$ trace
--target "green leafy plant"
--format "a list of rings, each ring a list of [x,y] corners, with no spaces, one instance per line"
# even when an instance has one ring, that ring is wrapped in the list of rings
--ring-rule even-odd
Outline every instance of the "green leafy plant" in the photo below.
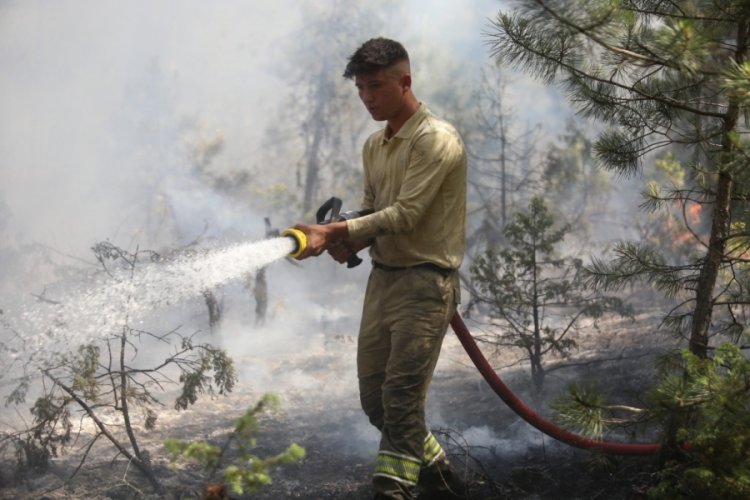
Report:
[[[261,458],[254,454],[253,450],[256,446],[256,438],[259,428],[258,415],[264,411],[277,411],[280,404],[278,396],[267,393],[255,406],[244,413],[236,422],[233,430],[221,446],[204,441],[186,441],[169,438],[163,443],[173,463],[180,459],[198,463],[203,467],[208,481],[217,481],[217,472],[230,453],[232,454],[231,462],[220,471],[222,480],[236,495],[253,494],[261,487],[271,483],[271,474],[274,467],[298,462],[305,457],[305,449],[294,443],[281,453],[270,457]]]

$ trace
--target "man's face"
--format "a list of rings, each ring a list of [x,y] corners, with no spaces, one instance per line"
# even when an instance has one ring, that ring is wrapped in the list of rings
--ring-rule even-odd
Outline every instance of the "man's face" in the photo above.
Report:
[[[374,120],[379,121],[389,120],[397,115],[402,107],[405,90],[402,77],[392,71],[382,69],[374,72],[355,75],[355,82],[360,98]]]

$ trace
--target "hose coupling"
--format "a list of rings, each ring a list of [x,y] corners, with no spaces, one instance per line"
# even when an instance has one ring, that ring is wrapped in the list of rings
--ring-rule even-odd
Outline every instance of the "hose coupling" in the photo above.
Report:
[[[290,237],[295,241],[295,250],[291,252],[288,256],[297,259],[303,254],[307,247],[308,242],[306,234],[302,231],[294,228],[288,228],[281,233],[281,236]]]

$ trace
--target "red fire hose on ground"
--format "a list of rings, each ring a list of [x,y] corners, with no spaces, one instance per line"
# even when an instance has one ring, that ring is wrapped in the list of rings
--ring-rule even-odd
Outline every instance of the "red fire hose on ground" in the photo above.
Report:
[[[633,456],[651,455],[659,451],[661,447],[659,444],[637,444],[615,443],[587,438],[568,431],[543,418],[524,403],[504,384],[481,352],[460,315],[457,311],[449,322],[464,348],[483,377],[503,401],[515,412],[530,424],[546,434],[560,441],[575,447],[592,450],[597,450],[609,454]],[[316,213],[317,224],[357,217],[363,214],[350,212],[340,214],[341,200],[334,197],[321,206]],[[307,246],[307,237],[305,233],[295,228],[289,228],[281,233],[281,237],[291,237],[295,243],[295,249],[289,256],[298,259]],[[348,267],[354,267],[362,261],[354,255],[354,261],[348,263]]]
[[[544,433],[560,441],[572,446],[584,449],[601,451],[608,454],[628,456],[641,456],[654,454],[660,450],[661,445],[653,443],[649,444],[640,444],[618,443],[596,440],[584,437],[566,430],[543,418],[513,393],[510,389],[499,377],[477,345],[460,315],[457,311],[451,320],[450,324],[473,363],[497,395],[516,413],[527,422]]]

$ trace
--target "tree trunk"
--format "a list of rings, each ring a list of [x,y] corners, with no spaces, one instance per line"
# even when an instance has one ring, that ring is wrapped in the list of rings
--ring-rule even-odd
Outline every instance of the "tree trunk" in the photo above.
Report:
[[[708,351],[708,340],[714,299],[713,295],[719,270],[724,259],[731,222],[731,199],[733,179],[731,172],[736,147],[731,137],[736,130],[741,107],[735,98],[730,98],[724,120],[721,157],[718,169],[718,177],[713,209],[710,240],[705,259],[699,277],[696,293],[696,302],[689,344],[690,352],[702,358],[706,358]],[[738,44],[734,60],[741,65],[746,59],[748,48],[746,44],[748,24],[744,19],[737,24],[737,38]]]
[[[209,328],[212,334],[219,324],[221,320],[221,305],[214,294],[211,290],[205,289],[202,293],[206,303],[209,315]]]
[[[732,184],[732,175],[724,170],[718,174],[717,189],[714,202],[710,237],[708,249],[699,276],[696,293],[696,301],[689,343],[689,348],[692,353],[701,358],[706,358],[708,350],[708,339],[711,321],[714,297],[713,296],[719,270],[724,258],[727,237],[729,232],[731,218],[730,213],[730,203]]]
[[[317,195],[319,175],[319,164],[318,153],[320,146],[322,135],[321,125],[314,125],[313,138],[312,143],[307,152],[307,161],[302,210],[304,215],[312,209],[314,205],[314,200]]]
[[[253,293],[256,303],[255,314],[256,312],[255,320],[255,324],[260,326],[265,323],[268,299],[268,290],[266,278],[266,268],[262,268],[257,271]]]
[[[320,178],[320,154],[326,131],[326,120],[325,113],[327,104],[330,98],[332,84],[329,80],[328,64],[324,64],[319,77],[318,86],[314,95],[315,103],[314,109],[307,121],[308,127],[313,128],[305,133],[313,135],[305,151],[307,159],[302,210],[304,216],[316,206],[315,199],[318,194],[318,186]]]

